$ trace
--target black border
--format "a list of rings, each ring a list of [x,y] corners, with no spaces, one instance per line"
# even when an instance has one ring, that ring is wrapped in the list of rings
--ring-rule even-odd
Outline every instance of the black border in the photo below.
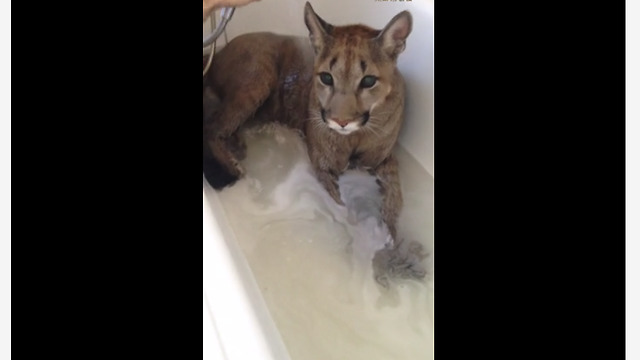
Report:
[[[438,251],[435,304],[436,358],[579,358],[616,359],[624,355],[624,1],[595,4],[439,2],[435,3],[435,195],[435,236]],[[21,25],[15,33],[12,136],[13,277],[14,339],[33,335],[32,324],[42,324],[47,338],[39,337],[39,347],[45,351],[72,349],[121,353],[124,348],[137,347],[137,352],[181,358],[200,356],[200,169],[197,76],[192,63],[196,56],[194,13],[166,3],[152,9],[148,3],[98,7],[40,8],[35,20],[46,24],[46,38],[38,37],[44,28]],[[17,14],[35,14],[26,4],[13,4]],[[34,313],[31,309],[42,309],[42,294],[47,294],[46,311]],[[43,39],[34,53],[33,38]],[[72,325],[64,332],[55,324]]]
[[[435,107],[436,111],[435,134],[435,237],[438,250],[435,337],[436,358],[571,358],[616,359],[624,357],[624,254],[625,64],[624,1],[602,4],[466,3],[436,2],[435,7]]]

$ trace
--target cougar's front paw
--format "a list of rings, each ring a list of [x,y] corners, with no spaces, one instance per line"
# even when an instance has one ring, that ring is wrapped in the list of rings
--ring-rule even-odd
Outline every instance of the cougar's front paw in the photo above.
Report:
[[[341,198],[339,190],[337,187],[337,186],[330,189],[327,189],[331,197],[335,200],[338,205],[345,206],[345,205]]]
[[[339,188],[336,180],[334,176],[329,173],[323,172],[318,174],[318,179],[336,203],[342,206],[346,206],[345,205],[341,198]]]
[[[421,263],[426,255],[423,250],[422,245],[416,242],[412,242],[406,246],[387,247],[376,252],[372,262],[375,280],[385,288],[389,287],[389,278],[421,279],[425,277],[427,272]]]

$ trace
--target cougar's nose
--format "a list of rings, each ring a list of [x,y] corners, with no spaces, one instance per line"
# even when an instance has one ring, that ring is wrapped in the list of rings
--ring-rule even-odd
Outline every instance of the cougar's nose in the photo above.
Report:
[[[344,119],[332,118],[331,120],[335,122],[343,128],[349,124],[349,119]]]

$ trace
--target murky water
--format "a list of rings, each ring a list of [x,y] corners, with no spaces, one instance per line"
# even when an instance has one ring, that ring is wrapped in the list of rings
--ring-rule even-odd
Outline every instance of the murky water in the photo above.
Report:
[[[382,247],[387,238],[386,230],[377,220],[380,197],[374,177],[353,170],[340,178],[341,194],[348,208],[338,206],[315,179],[302,141],[292,131],[271,125],[258,131],[252,129],[246,134],[248,147],[247,157],[242,163],[247,171],[247,177],[221,192],[220,197],[227,216],[293,360],[433,359],[433,179],[402,147],[395,150],[400,164],[400,174],[405,203],[398,225],[399,237],[419,241],[430,255],[424,261],[429,274],[423,281],[409,280],[394,280],[389,290],[382,289],[373,279],[371,260],[376,250]]]

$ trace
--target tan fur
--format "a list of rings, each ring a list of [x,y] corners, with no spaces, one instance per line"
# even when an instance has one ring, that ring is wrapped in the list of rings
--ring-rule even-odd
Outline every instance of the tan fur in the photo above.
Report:
[[[239,127],[247,121],[280,121],[291,127],[304,131],[310,158],[319,180],[336,202],[343,205],[337,183],[338,176],[349,168],[365,169],[377,177],[384,197],[382,214],[394,240],[396,236],[396,223],[402,204],[397,162],[391,153],[402,125],[404,102],[404,82],[396,66],[397,57],[404,49],[405,41],[411,30],[411,15],[407,12],[400,13],[382,30],[376,30],[363,25],[333,26],[318,17],[307,2],[304,19],[310,33],[310,39],[282,36],[269,33],[249,34],[237,37],[215,56],[207,81],[221,100],[221,105],[205,123],[205,130],[214,156],[234,175],[241,176],[243,172],[232,150],[242,147],[233,136]],[[363,77],[368,75],[378,79],[372,88],[360,87]],[[319,74],[324,72],[332,74],[333,86],[328,86],[322,82]]]

